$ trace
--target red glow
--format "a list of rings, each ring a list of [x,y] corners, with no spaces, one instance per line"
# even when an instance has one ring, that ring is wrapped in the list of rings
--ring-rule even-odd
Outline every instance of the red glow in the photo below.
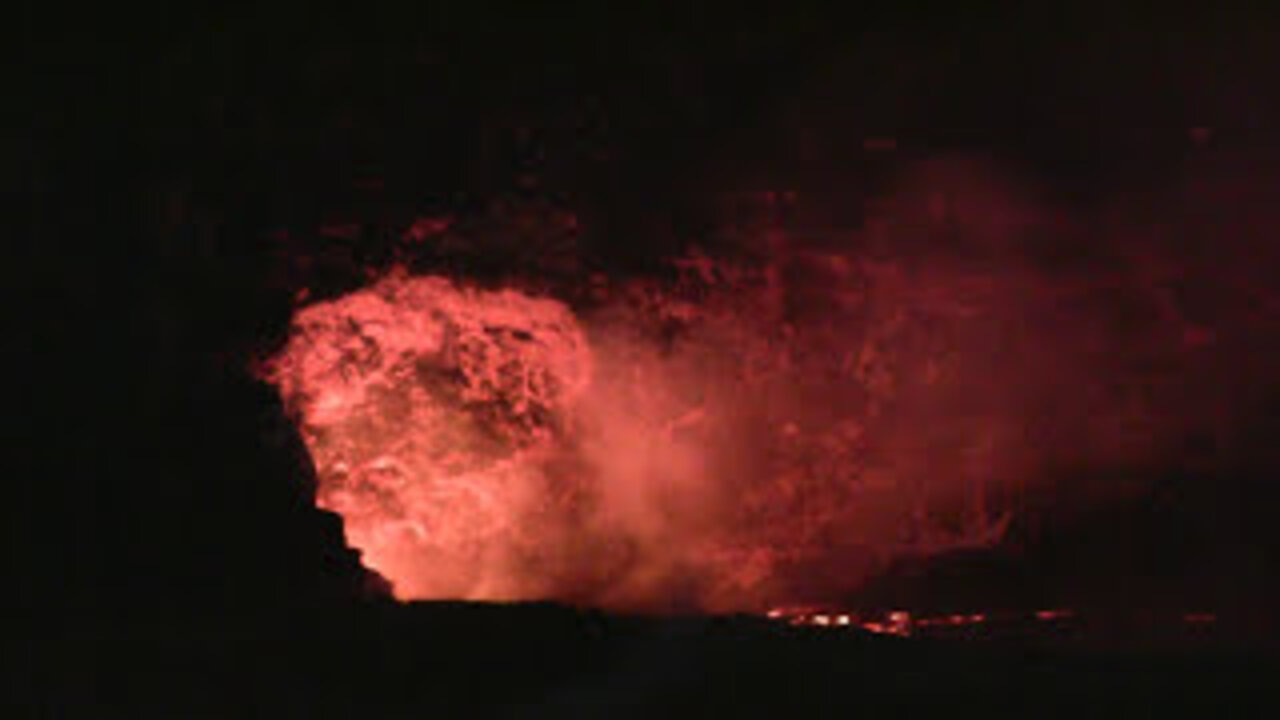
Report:
[[[442,233],[450,227],[453,222],[452,218],[446,217],[422,217],[415,220],[405,232],[403,238],[409,243],[413,244],[422,243],[433,237]]]
[[[866,613],[849,610],[817,609],[800,607],[779,607],[768,610],[766,617],[777,622],[834,632],[853,630],[903,637],[967,638],[972,639],[1000,637],[1008,633],[1024,633],[1069,641],[1082,639],[1082,626],[1069,627],[1057,621],[1079,618],[1079,612],[1071,609],[1042,610],[1027,614],[975,612],[917,616],[905,611]],[[1165,617],[1148,631],[1177,633],[1182,626],[1190,626],[1197,633],[1213,633],[1219,620],[1215,613],[1191,612]],[[1150,625],[1151,613],[1138,612],[1131,620],[1138,626]],[[1050,624],[1037,630],[1031,629],[1026,624],[1029,619]]]
[[[1038,620],[1045,621],[1050,621],[1060,619],[1068,618],[1074,615],[1073,611],[1062,609],[1057,609],[1053,610],[1043,610],[1035,612],[1035,616]]]
[[[576,322],[562,305],[509,292],[484,293],[461,290],[440,279],[411,279],[398,275],[338,301],[313,305],[297,315],[292,342],[273,370],[292,407],[300,414],[302,433],[316,463],[320,481],[318,504],[343,515],[349,542],[363,553],[365,564],[391,579],[401,598],[506,598],[531,594],[505,566],[523,540],[521,524],[539,503],[554,501],[557,493],[542,486],[541,466],[552,443],[557,410],[580,393],[590,375],[590,354]]]
[[[986,525],[974,539],[928,531],[900,546],[901,522],[909,495],[869,483],[875,503],[857,502],[869,407],[863,399],[843,418],[812,404],[797,392],[830,359],[846,373],[829,390],[881,403],[891,390],[868,364],[887,352],[874,334],[857,345],[836,337],[834,347],[795,345],[793,328],[779,320],[780,299],[770,270],[755,274],[696,255],[676,264],[692,283],[718,288],[722,295],[693,306],[675,289],[624,287],[620,305],[588,326],[561,303],[510,290],[486,292],[461,288],[444,279],[393,273],[367,289],[299,311],[289,344],[268,369],[295,414],[320,476],[318,503],[344,516],[348,538],[369,566],[393,581],[397,597],[495,599],[556,597],[608,605],[663,603],[681,585],[695,588],[694,605],[706,609],[758,608],[790,565],[821,559],[836,529],[884,557],[999,539]],[[697,323],[707,336],[672,355],[647,336],[647,323]]]
[[[590,312],[529,293],[516,283],[498,292],[462,288],[449,279],[394,273],[345,297],[319,301],[302,290],[289,342],[268,369],[295,415],[319,473],[318,503],[343,515],[349,541],[403,598],[554,599],[612,607],[674,605],[689,609],[754,611],[803,598],[843,598],[895,560],[999,545],[1034,484],[1059,467],[1144,467],[1207,413],[1183,412],[1182,404],[1196,367],[1173,362],[1178,352],[1208,357],[1229,335],[1211,319],[1190,324],[1167,286],[1176,278],[1136,253],[1086,277],[1042,269],[1008,245],[1034,225],[1035,210],[993,180],[942,167],[907,189],[847,247],[828,251],[805,248],[778,227],[736,228],[752,251],[732,260],[696,251],[669,260],[668,279],[589,276],[573,297],[594,299]],[[893,256],[884,233],[951,229],[972,236],[968,249]],[[451,218],[420,218],[404,233],[404,246],[454,243]],[[865,621],[900,634],[921,623],[979,625],[985,615],[942,618],[889,617]],[[1089,503],[1146,488],[1090,481],[1059,491]],[[796,202],[795,192],[770,192],[753,199],[756,211]],[[1135,328],[1095,308],[1110,303],[1134,306]],[[567,213],[551,224],[573,230],[579,221]],[[1156,384],[1145,367],[1170,367]],[[1035,616],[1043,622],[1067,616],[1047,609]]]

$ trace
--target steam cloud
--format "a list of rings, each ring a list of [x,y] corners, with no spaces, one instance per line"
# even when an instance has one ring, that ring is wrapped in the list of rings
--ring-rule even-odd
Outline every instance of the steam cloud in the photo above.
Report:
[[[344,515],[349,539],[405,598],[550,598],[604,606],[735,610],[848,593],[896,558],[1001,543],[1043,493],[1058,503],[1092,505],[1147,493],[1152,473],[1190,462],[1189,444],[1219,459],[1242,440],[1248,396],[1269,387],[1280,299],[1267,284],[1277,265],[1260,177],[1237,168],[1197,170],[1184,185],[1087,214],[1058,210],[1030,183],[974,158],[924,162],[903,174],[893,195],[859,232],[818,241],[799,229],[768,223],[732,228],[744,242],[670,259],[671,278],[614,278],[601,282],[595,302],[570,304],[513,287],[497,292],[472,288],[462,279],[390,273],[366,289],[299,310],[291,339],[268,370],[295,411],[320,473],[320,503]],[[761,207],[781,202],[777,194],[762,194]]]

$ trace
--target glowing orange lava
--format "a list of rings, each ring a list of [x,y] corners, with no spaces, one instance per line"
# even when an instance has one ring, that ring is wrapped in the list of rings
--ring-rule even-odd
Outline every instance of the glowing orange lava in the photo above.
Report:
[[[297,416],[320,477],[318,504],[343,516],[349,543],[363,552],[364,563],[393,581],[397,597],[493,599],[523,596],[538,589],[521,587],[506,566],[517,561],[529,520],[539,504],[552,499],[542,467],[566,407],[590,380],[591,356],[575,319],[563,305],[513,292],[483,292],[459,288],[441,278],[412,278],[395,273],[371,287],[333,301],[314,304],[298,313],[289,345],[270,370]]]

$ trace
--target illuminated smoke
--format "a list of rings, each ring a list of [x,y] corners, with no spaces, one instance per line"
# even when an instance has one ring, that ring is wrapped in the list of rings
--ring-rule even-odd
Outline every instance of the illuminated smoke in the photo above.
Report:
[[[592,604],[729,609],[753,607],[827,582],[844,591],[896,556],[999,541],[1000,519],[962,494],[965,481],[1003,483],[990,456],[998,427],[985,418],[943,415],[957,381],[910,339],[921,324],[971,312],[956,297],[981,292],[954,278],[907,279],[888,267],[853,268],[836,256],[810,259],[826,266],[832,303],[819,317],[788,316],[776,272],[693,256],[676,284],[627,283],[619,300],[581,319],[553,300],[459,288],[443,278],[392,274],[366,290],[304,309],[272,373],[297,414],[320,474],[319,504],[344,516],[350,541],[404,598],[500,599],[547,596]],[[919,414],[910,396],[932,387],[935,427],[899,427]],[[964,507],[970,512],[951,528],[941,528],[930,514]]]
[[[1231,421],[1222,390],[1257,373],[1237,372],[1214,349],[1249,330],[1211,308],[1197,318],[1173,290],[1239,275],[1190,272],[1184,256],[1129,239],[1108,249],[1104,237],[1040,240],[1073,229],[990,171],[943,164],[926,167],[898,193],[885,213],[847,243],[806,244],[776,228],[744,231],[764,248],[715,256],[695,251],[670,261],[674,280],[623,278],[600,284],[605,302],[576,310],[515,283],[501,291],[471,289],[455,279],[393,272],[362,290],[300,309],[289,341],[268,369],[293,411],[320,473],[319,504],[344,516],[349,541],[403,598],[552,599],[611,607],[739,610],[841,596],[898,558],[997,545],[1024,512],[1027,495],[1052,490],[1055,503],[1131,496],[1146,490],[1142,472],[1176,458],[1177,444],[1189,431],[1223,435]],[[1210,286],[1213,301],[1226,303],[1232,293]],[[1065,491],[1052,479],[1077,470]]]

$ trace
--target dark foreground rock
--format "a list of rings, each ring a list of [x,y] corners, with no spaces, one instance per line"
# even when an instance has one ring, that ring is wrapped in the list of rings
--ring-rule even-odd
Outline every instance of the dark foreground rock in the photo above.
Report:
[[[1082,645],[939,642],[797,628],[752,618],[648,618],[612,616],[552,606],[482,606],[433,604],[404,607],[385,606],[263,620],[183,622],[161,617],[121,617],[89,634],[68,621],[43,634],[50,659],[38,674],[36,715],[64,717],[431,717],[825,717],[894,711],[911,715],[958,712],[1014,717],[1146,715],[1167,710],[1221,713],[1266,706],[1275,658],[1260,650],[1203,646],[1194,649],[1087,649]]]

